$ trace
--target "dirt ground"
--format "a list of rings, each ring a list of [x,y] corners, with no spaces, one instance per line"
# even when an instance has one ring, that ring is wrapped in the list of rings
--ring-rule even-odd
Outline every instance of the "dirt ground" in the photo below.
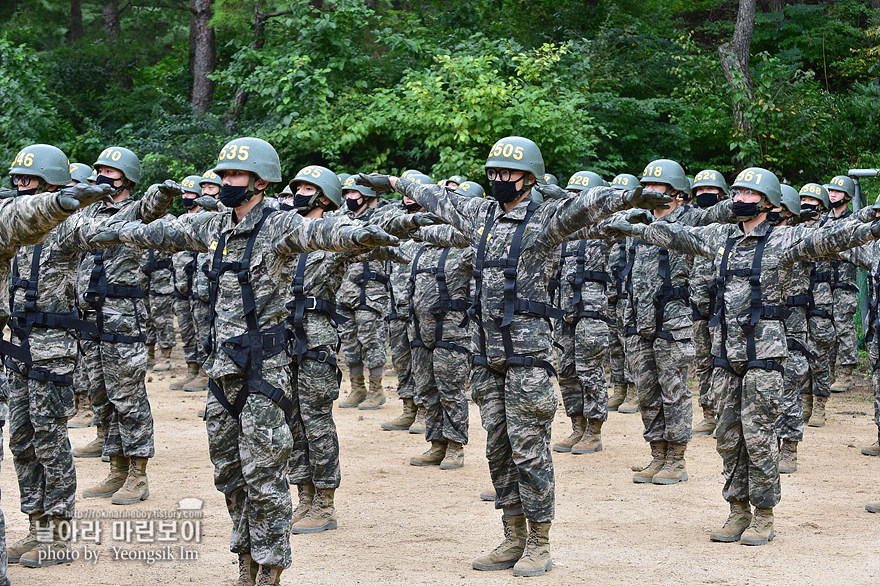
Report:
[[[593,455],[556,455],[557,507],[551,537],[554,571],[528,582],[538,584],[833,584],[880,584],[880,516],[865,512],[865,501],[880,499],[880,458],[861,455],[858,449],[876,436],[868,388],[831,396],[829,424],[821,429],[808,428],[801,447],[798,473],[783,477],[783,498],[776,510],[776,539],[763,548],[711,543],[707,534],[726,520],[727,506],[721,496],[720,460],[711,437],[695,436],[686,456],[690,480],[674,487],[632,484],[629,465],[649,460],[639,415],[611,413],[603,431],[605,450]],[[379,423],[397,413],[400,403],[394,399],[377,411],[335,410],[341,445],[342,485],[337,494],[339,529],[315,535],[292,535],[293,566],[283,574],[281,584],[504,584],[515,582],[510,571],[478,572],[471,569],[472,558],[501,541],[500,513],[477,495],[490,484],[484,451],[485,437],[475,405],[471,405],[471,443],[466,447],[465,468],[455,471],[411,467],[408,458],[425,450],[424,436],[382,431]],[[227,550],[231,525],[222,498],[213,485],[204,424],[196,415],[206,400],[203,394],[168,390],[169,380],[184,373],[180,367],[168,374],[154,373],[148,387],[156,429],[156,455],[148,469],[152,496],[133,508],[111,505],[108,499],[82,499],[80,490],[104,477],[109,466],[97,459],[76,459],[78,481],[77,512],[176,510],[181,497],[198,497],[204,500],[201,544],[194,547],[198,561],[113,561],[113,546],[135,547],[111,540],[111,521],[104,520],[102,544],[84,546],[99,554],[97,560],[32,570],[10,563],[9,576],[14,585],[231,584],[236,576],[236,557]],[[18,509],[18,490],[8,446],[0,480],[9,543],[22,537],[27,531],[26,517]],[[94,428],[70,430],[71,443],[78,446],[94,437]],[[560,407],[553,431],[554,439],[568,434],[568,421]],[[140,550],[159,549],[159,544],[145,544]]]

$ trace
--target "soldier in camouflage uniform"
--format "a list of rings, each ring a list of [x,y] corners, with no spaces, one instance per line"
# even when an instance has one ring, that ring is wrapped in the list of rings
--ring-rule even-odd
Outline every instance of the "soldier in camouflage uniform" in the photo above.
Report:
[[[56,147],[40,144],[29,146],[18,153],[9,171],[19,197],[0,200],[0,249],[4,258],[0,265],[0,325],[9,324],[13,333],[12,342],[0,341],[0,351],[7,357],[10,379],[0,375],[0,432],[10,414],[10,441],[19,482],[22,511],[30,516],[28,536],[6,549],[5,522],[0,510],[0,584],[7,584],[7,560],[37,567],[67,561],[67,535],[62,536],[61,524],[72,519],[74,509],[75,475],[65,419],[73,413],[73,396],[70,377],[76,353],[75,334],[65,329],[78,326],[72,293],[79,253],[66,246],[66,239],[83,227],[82,215],[70,216],[73,211],[108,195],[109,189],[86,184],[61,190],[70,180],[67,157]],[[41,531],[47,530],[49,539],[42,543],[37,540],[38,523]],[[49,551],[59,560],[39,559]],[[15,260],[11,281],[9,261],[14,256]],[[10,304],[8,297],[11,288],[14,296]],[[18,291],[27,288],[27,296]],[[0,461],[3,449],[0,439]]]
[[[833,300],[832,317],[834,325],[835,339],[829,355],[829,364],[834,375],[829,390],[833,392],[844,392],[853,386],[853,373],[858,362],[857,347],[857,334],[854,322],[854,316],[858,308],[857,270],[853,264],[840,260],[830,262],[832,271],[831,282]],[[853,212],[848,209],[848,205],[855,196],[855,182],[846,175],[834,176],[824,187],[828,192],[831,208],[823,220],[822,224],[843,220],[850,216]]]
[[[880,234],[880,223],[837,222],[828,231],[772,226],[767,220],[767,212],[781,205],[781,191],[775,175],[762,168],[749,168],[740,173],[731,187],[736,190],[732,211],[742,221],[737,225],[721,224],[705,227],[687,227],[679,224],[656,222],[649,226],[631,226],[625,223],[613,224],[638,237],[686,254],[697,254],[716,259],[718,308],[712,321],[717,333],[713,338],[713,392],[717,398],[717,450],[722,457],[725,482],[722,494],[730,504],[730,515],[721,529],[711,534],[712,541],[740,542],[746,545],[764,545],[774,537],[773,507],[780,501],[779,456],[775,425],[783,392],[783,365],[788,353],[784,328],[786,291],[793,264],[799,260],[824,256],[859,245]],[[748,503],[756,508],[753,516]]]
[[[549,531],[554,512],[554,479],[549,434],[557,403],[556,392],[550,378],[553,373],[549,318],[562,317],[549,303],[547,266],[551,264],[561,242],[578,229],[627,206],[653,202],[659,194],[628,192],[623,195],[609,188],[596,187],[577,196],[537,203],[528,197],[545,170],[540,151],[533,141],[520,137],[507,137],[494,144],[486,164],[487,176],[493,183],[493,200],[457,196],[438,186],[427,186],[384,175],[359,175],[358,181],[378,189],[391,188],[418,203],[467,235],[474,253],[475,292],[471,317],[475,322],[472,339],[474,349],[472,383],[474,400],[480,407],[483,426],[488,431],[487,456],[496,493],[496,507],[504,511],[505,540],[492,552],[474,561],[474,569],[495,570],[514,567],[514,575],[538,575],[550,570]]]
[[[120,241],[171,252],[191,250],[211,253],[211,328],[209,350],[205,366],[210,378],[211,395],[205,412],[210,452],[215,468],[215,487],[224,494],[233,526],[230,549],[239,555],[239,585],[276,585],[282,569],[291,566],[290,536],[291,500],[285,471],[294,441],[288,423],[294,412],[286,327],[288,290],[299,253],[317,249],[344,250],[365,244],[390,242],[384,232],[344,224],[346,220],[303,220],[300,215],[273,209],[264,200],[264,189],[282,179],[277,151],[267,142],[254,138],[239,138],[223,146],[214,170],[224,181],[218,198],[229,210],[216,214],[188,214],[174,220],[157,222],[149,226],[130,225],[108,233],[102,246]]]
[[[608,401],[608,410],[623,413],[638,413],[638,394],[625,357],[625,310],[627,303],[627,293],[623,271],[627,264],[627,251],[629,244],[626,239],[621,239],[610,247],[607,265],[611,283],[608,289],[608,314],[611,319],[608,349],[610,377],[613,392]],[[611,187],[623,191],[633,189],[640,185],[639,179],[632,174],[619,174],[612,180]]]
[[[82,363],[77,366],[86,370],[89,379],[89,392],[99,430],[97,439],[78,453],[110,456],[110,473],[103,481],[82,491],[86,498],[111,497],[113,504],[133,504],[150,496],[146,468],[148,459],[154,456],[153,420],[145,386],[147,359],[143,330],[146,313],[144,302],[145,293],[140,286],[141,251],[135,247],[119,245],[105,250],[92,250],[84,256],[79,268],[77,292],[81,311],[91,328],[81,336]],[[134,153],[122,147],[107,147],[95,163],[98,185],[110,185],[115,191],[113,204],[96,204],[83,212],[87,217],[104,222],[111,220],[148,222],[163,217],[182,189],[173,180],[149,188],[142,199],[135,201],[130,192],[140,179],[140,162]]]
[[[608,398],[604,364],[609,338],[609,323],[606,287],[610,280],[607,273],[607,261],[611,244],[607,239],[574,239],[580,236],[576,232],[570,240],[562,244],[557,278],[558,286],[558,306],[564,311],[564,317],[556,322],[554,335],[561,348],[559,352],[559,384],[566,413],[572,421],[572,434],[552,446],[555,451],[585,454],[602,450],[601,429],[607,417]],[[581,171],[571,176],[565,189],[573,194],[589,188],[609,185],[598,174],[587,171]]]
[[[696,424],[692,430],[695,435],[710,435],[714,432],[716,424],[714,402],[710,394],[710,381],[712,369],[711,344],[711,337],[708,325],[710,317],[714,312],[715,301],[713,284],[714,274],[713,260],[698,256],[693,259],[689,293],[694,322],[693,337],[695,352],[695,372],[700,406],[703,412],[703,420]],[[706,169],[696,174],[692,187],[693,204],[700,209],[706,209],[713,206],[719,201],[727,198],[729,190],[725,179],[719,171],[712,169]]]
[[[346,321],[338,327],[343,351],[349,371],[351,387],[350,395],[338,403],[340,408],[378,409],[386,401],[382,385],[385,364],[387,360],[385,322],[382,316],[389,306],[388,279],[384,264],[377,260],[371,260],[366,256],[349,259],[340,289],[337,293],[338,311]],[[343,186],[343,198],[346,205],[343,216],[363,222],[370,222],[377,209],[370,204],[378,199],[376,192],[370,188],[354,184],[354,177],[349,177]],[[365,378],[365,369],[369,378],[369,390]]]
[[[148,354],[148,362],[152,362],[152,370],[162,372],[172,369],[171,356],[176,340],[174,324],[174,283],[172,259],[169,255],[156,251],[143,251],[141,269],[144,276],[142,287],[147,294],[145,301],[147,316],[145,323],[145,335]],[[158,342],[160,358],[156,360],[155,349]]]

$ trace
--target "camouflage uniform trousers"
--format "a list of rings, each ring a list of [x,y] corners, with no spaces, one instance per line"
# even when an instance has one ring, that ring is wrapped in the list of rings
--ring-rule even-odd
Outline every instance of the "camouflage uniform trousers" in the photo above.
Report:
[[[470,363],[470,354],[443,348],[432,348],[413,347],[412,352],[412,360],[416,394],[425,410],[426,441],[446,440],[463,444],[468,444],[468,434],[469,416],[466,392],[470,369],[466,366]],[[465,348],[469,345],[470,339],[447,340]]]
[[[718,409],[716,433],[718,453],[722,456],[725,483],[722,493],[726,501],[748,501],[756,508],[773,508],[780,500],[779,450],[777,436],[774,428],[779,412],[780,400],[783,393],[783,373],[755,368],[749,370],[743,375],[736,375],[723,368],[716,368],[713,373],[712,384],[718,400]],[[734,363],[733,367],[736,372],[742,372],[743,363]]]
[[[649,340],[639,335],[631,335],[627,337],[626,353],[630,371],[633,375],[638,393],[639,407],[644,427],[643,437],[647,441],[664,441],[686,445],[692,437],[692,423],[693,415],[692,396],[687,384],[688,369],[695,357],[694,343],[688,339],[670,341],[660,338]]]
[[[779,409],[779,415],[774,425],[778,438],[800,443],[803,439],[804,424],[803,417],[803,403],[801,397],[803,390],[809,386],[809,360],[799,349],[789,349],[789,354],[784,366],[783,381],[783,389]],[[806,335],[790,335],[790,336],[806,346]]]
[[[332,413],[333,402],[339,397],[338,369],[330,362],[303,357],[302,363],[291,361],[292,380],[295,391],[292,398],[295,408],[290,423],[293,445],[288,465],[288,479],[291,484],[302,484],[309,482],[322,489],[336,489],[340,484],[339,441]],[[311,349],[326,354],[327,358],[336,356],[336,348],[325,345]]]
[[[472,370],[472,390],[474,402],[479,406],[483,428],[487,431],[487,446],[486,451],[492,483],[496,491],[495,509],[522,507],[527,519],[537,522],[551,522],[554,516],[555,500],[555,482],[551,451],[551,427],[558,403],[557,393],[547,371],[538,367],[510,366],[504,374],[481,366],[474,366]],[[531,354],[540,360],[552,361],[551,351]]]
[[[610,383],[615,386],[627,384],[632,380],[627,368],[625,352],[625,340],[624,309],[626,305],[626,298],[620,298],[617,302],[609,303],[609,312],[612,316],[612,323],[609,329],[608,355],[610,371]]]
[[[145,382],[147,358],[145,345],[141,342],[129,343],[98,342],[82,340],[80,344],[85,358],[83,365],[87,370],[89,378],[89,396],[95,412],[96,423],[106,427],[106,436],[102,455],[151,458],[154,454],[154,431],[152,414],[146,391]],[[105,321],[105,330],[128,336],[137,336],[139,332],[137,321],[133,316],[109,316]]]
[[[835,332],[835,340],[830,355],[831,362],[840,365],[856,365],[858,360],[857,351],[857,333],[855,327],[854,318],[858,305],[858,298],[856,293],[842,289],[834,289],[833,294],[834,301],[832,315]]]
[[[808,342],[807,347],[816,359],[809,362],[810,378],[809,384],[804,386],[802,393],[825,397],[830,397],[830,363],[835,337],[835,331],[832,319],[814,316],[808,319]]]
[[[185,361],[188,363],[201,363],[199,360],[200,350],[194,321],[191,306],[192,301],[188,298],[174,298],[174,312],[176,316],[182,344]]]
[[[204,364],[206,357],[204,343],[208,338],[210,334],[209,317],[210,319],[210,307],[209,303],[200,299],[195,299],[190,301],[190,307],[195,334],[195,343],[197,351],[197,363]]]
[[[10,582],[7,577],[8,561],[8,557],[6,543],[5,518],[1,507],[0,509],[0,586],[9,586]],[[4,440],[2,430],[2,425],[0,425],[0,463],[2,463],[4,450],[3,445]]]
[[[72,387],[76,396],[89,396],[89,376],[86,368],[83,366],[86,359],[82,350],[81,344],[78,341],[77,348],[76,365],[73,374],[73,382]]]
[[[368,369],[383,367],[387,360],[385,336],[385,323],[380,314],[374,311],[366,309],[353,310],[343,306],[337,306],[338,313],[349,320],[345,323],[340,325],[339,331],[346,364],[350,366],[361,364]]]
[[[94,425],[106,428],[109,423],[110,411],[103,374],[101,355],[99,349],[101,343],[89,340],[80,340],[76,368],[74,372],[73,383],[76,394],[86,394],[92,406],[94,415]]]
[[[41,513],[65,519],[72,519],[74,512],[76,476],[67,427],[67,418],[75,413],[72,387],[47,381],[30,380],[15,371],[9,371],[10,393],[9,401],[10,413],[10,448],[12,452],[20,489],[21,511],[26,514]],[[72,373],[76,359],[71,357],[33,363],[34,367],[49,370],[54,374],[62,375]],[[27,367],[17,362],[18,367],[26,371]]]
[[[604,361],[609,335],[608,325],[600,320],[581,317],[576,324],[571,324],[563,320],[559,321],[556,329],[557,341],[563,348],[559,352],[559,384],[566,413],[570,417],[578,415],[591,420],[607,420],[607,411],[608,397],[605,374]]]
[[[879,340],[875,336],[868,345],[869,355],[869,360],[872,367],[872,377],[874,412],[874,422],[880,430],[880,368],[877,368],[878,360],[880,360],[880,347],[878,347]]]
[[[422,402],[416,391],[416,386],[414,382],[412,362],[413,358],[410,346],[410,340],[407,325],[406,316],[409,310],[403,310],[407,313],[400,314],[400,319],[392,319],[387,321],[389,343],[391,351],[392,364],[398,379],[397,386],[397,393],[400,398],[413,398],[420,406]]]
[[[712,356],[711,352],[712,340],[707,319],[694,320],[693,329],[693,338],[695,353],[695,372],[700,407],[709,408],[714,411],[716,398],[711,395]]]
[[[206,409],[206,423],[211,461],[214,465],[214,481],[216,489],[223,493],[232,523],[230,552],[242,554],[250,553],[257,562],[264,565],[287,568],[291,563],[290,534],[289,527],[292,511],[289,486],[284,473],[293,443],[289,426],[281,409],[263,394],[252,394],[248,398],[237,421],[210,393]],[[216,382],[228,400],[233,404],[245,381],[244,375],[232,375],[219,378]],[[286,368],[264,369],[263,380],[280,389],[291,389],[291,372]]]
[[[146,343],[151,344],[158,344],[160,348],[171,348],[175,346],[176,338],[174,324],[174,297],[170,295],[162,295],[150,293],[147,297]]]

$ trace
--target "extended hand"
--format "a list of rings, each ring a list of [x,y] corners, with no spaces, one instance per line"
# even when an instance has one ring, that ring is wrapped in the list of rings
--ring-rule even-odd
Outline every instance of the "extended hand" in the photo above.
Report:
[[[634,232],[634,225],[628,221],[620,220],[616,220],[610,224],[606,230],[607,234],[625,237],[632,235]]]
[[[376,173],[367,174],[363,173],[359,173],[354,180],[356,184],[369,187],[377,191],[382,191],[387,192],[394,191],[390,181],[390,176],[382,174]]]
[[[653,222],[654,218],[653,214],[649,210],[639,209],[630,212],[626,217],[627,221],[631,224],[644,224],[649,225]]]
[[[99,201],[105,201],[112,202],[112,194],[116,192],[110,185],[88,185],[84,183],[77,183],[76,185],[65,188],[58,192],[58,203],[65,211],[74,211]]]
[[[669,208],[669,203],[672,202],[672,198],[666,194],[650,190],[647,190],[642,187],[637,187],[636,189],[624,192],[623,197],[625,202],[629,208],[656,209],[665,209]]]
[[[383,246],[397,246],[400,242],[398,238],[387,233],[379,227],[374,225],[369,225],[356,229],[354,236],[354,240],[360,245],[372,247]]]
[[[182,186],[178,183],[172,180],[167,180],[158,186],[159,191],[164,195],[169,196],[178,196],[184,193]]]
[[[200,196],[194,200],[196,204],[204,209],[214,211],[218,211],[218,200],[211,196]]]
[[[538,185],[534,188],[546,198],[544,199],[560,199],[570,197],[573,195],[566,190],[557,185],[551,184],[547,184],[545,185]]]

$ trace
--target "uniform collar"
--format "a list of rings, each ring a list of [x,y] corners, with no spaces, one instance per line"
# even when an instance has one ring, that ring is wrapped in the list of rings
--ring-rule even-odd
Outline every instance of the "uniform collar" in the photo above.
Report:
[[[223,232],[244,233],[248,233],[252,231],[258,222],[262,219],[264,211],[267,207],[265,195],[262,200],[250,210],[244,218],[236,224],[233,219],[234,208],[226,212],[226,216],[223,227]]]
[[[679,205],[673,211],[666,215],[660,218],[656,218],[655,221],[675,222],[681,219],[682,216],[689,211],[688,206],[684,205]]]
[[[528,207],[532,202],[531,196],[527,196],[514,207],[511,211],[505,212],[502,203],[497,203],[499,210],[499,216],[512,221],[520,221],[524,220]]]

